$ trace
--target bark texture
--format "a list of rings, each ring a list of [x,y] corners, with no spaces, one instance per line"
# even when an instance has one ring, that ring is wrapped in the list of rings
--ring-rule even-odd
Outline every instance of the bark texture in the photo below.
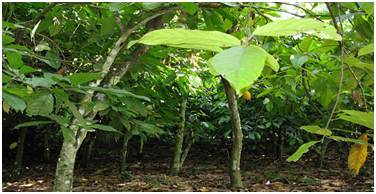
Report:
[[[187,103],[187,99],[183,97],[182,98],[181,107],[180,116],[179,114],[180,122],[179,127],[178,127],[176,135],[176,140],[174,153],[170,168],[169,175],[172,176],[177,176],[180,168],[181,166],[181,159],[183,142],[184,138],[185,118],[186,107]]]
[[[25,139],[27,132],[27,128],[22,128],[19,140],[17,144],[17,151],[15,160],[13,169],[12,171],[11,180],[14,181],[18,180],[19,176],[20,176],[22,167],[22,163],[24,147]]]
[[[243,135],[241,125],[240,114],[239,116],[237,101],[234,89],[233,89],[228,81],[223,78],[222,78],[224,85],[225,90],[228,101],[230,111],[232,128],[232,149],[231,153],[229,169],[229,173],[231,181],[231,188],[244,188],[242,181],[241,173],[240,168],[240,160],[241,156],[242,146]]]

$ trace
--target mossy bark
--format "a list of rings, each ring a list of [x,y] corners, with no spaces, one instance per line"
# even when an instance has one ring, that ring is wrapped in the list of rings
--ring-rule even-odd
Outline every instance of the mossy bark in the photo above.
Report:
[[[172,176],[177,176],[180,168],[181,166],[181,159],[182,149],[184,137],[185,119],[185,115],[186,109],[187,99],[183,97],[182,100],[181,105],[181,109],[179,119],[180,117],[180,122],[176,135],[176,140],[174,153],[172,161],[170,166],[169,175]]]
[[[17,181],[21,173],[22,165],[23,154],[24,148],[25,139],[27,132],[27,128],[22,128],[18,143],[17,144],[17,149],[16,158],[15,158],[13,170],[12,169],[11,181]]]
[[[238,108],[237,101],[234,89],[233,89],[228,81],[223,78],[222,78],[224,85],[225,90],[228,101],[230,113],[231,114],[232,134],[232,149],[230,159],[229,169],[229,173],[231,181],[231,188],[244,188],[242,181],[240,166],[240,162],[242,147],[243,134],[242,133],[241,122],[239,113]]]
[[[127,160],[128,150],[128,146],[130,138],[125,135],[123,139],[123,144],[121,152],[121,156],[119,168],[119,175],[123,175],[126,171],[127,162],[126,158]]]

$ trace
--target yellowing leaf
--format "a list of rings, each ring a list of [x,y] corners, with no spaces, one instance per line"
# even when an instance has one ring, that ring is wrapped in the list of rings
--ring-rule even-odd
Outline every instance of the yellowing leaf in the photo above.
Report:
[[[352,147],[349,154],[348,159],[348,167],[356,174],[360,173],[359,172],[359,170],[363,165],[366,160],[367,154],[367,145],[363,145],[361,144],[355,143]],[[357,139],[364,141],[364,142],[368,142],[366,133],[364,133]]]
[[[4,99],[3,104],[3,110],[7,113],[9,113],[10,107],[10,106]]]

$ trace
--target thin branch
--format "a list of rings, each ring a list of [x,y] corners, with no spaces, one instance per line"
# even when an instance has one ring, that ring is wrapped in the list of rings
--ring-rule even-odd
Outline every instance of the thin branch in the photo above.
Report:
[[[356,80],[362,91],[363,99],[366,111],[367,112],[368,112],[366,99],[365,96],[364,90],[362,86],[362,84],[357,77],[352,69],[349,64],[346,63],[346,64],[354,78]]]
[[[120,28],[123,35],[126,31],[125,26],[123,24],[120,18],[119,13],[117,10],[114,14],[115,18],[115,20]]]
[[[329,11],[333,21],[333,23],[337,31],[337,33],[341,34],[340,33],[340,31],[337,23],[335,17],[336,17],[332,9],[331,8],[330,4],[327,2],[325,2],[326,5]],[[340,17],[339,18],[338,16],[339,20],[341,20]]]
[[[35,18],[30,23],[30,25],[32,25],[39,21],[43,16],[44,18],[44,15],[48,12],[55,6],[59,3],[57,2],[56,2],[52,4],[47,7]]]
[[[309,101],[312,105],[323,117],[327,118],[327,116],[323,114],[320,110],[315,104],[312,100],[308,90],[306,86],[305,80],[306,78],[306,74],[304,70],[302,70],[302,84],[304,88]]]
[[[319,19],[317,15],[314,15],[312,14],[304,8],[300,7],[300,6],[288,3],[276,2],[273,3],[279,4],[283,4],[292,6],[300,9],[307,13],[309,15],[313,17],[322,22],[323,22],[320,18]]]
[[[344,46],[344,31],[343,27],[340,16],[339,18],[339,22],[341,27],[341,31],[338,31],[342,38],[342,39],[343,40],[339,41],[341,50],[341,76],[339,84],[339,87],[335,104],[332,111],[325,128],[326,129],[328,128],[331,121],[338,105],[342,88],[342,84],[344,77],[344,57],[345,53]],[[332,18],[337,30],[339,30],[338,26],[336,22],[334,14],[328,2],[326,4],[332,16]],[[338,14],[340,15],[339,3],[336,3],[338,10],[339,13]]]

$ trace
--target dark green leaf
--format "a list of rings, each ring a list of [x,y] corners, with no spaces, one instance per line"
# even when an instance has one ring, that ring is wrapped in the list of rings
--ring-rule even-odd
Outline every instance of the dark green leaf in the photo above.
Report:
[[[34,72],[35,72],[39,71],[29,66],[24,65],[24,66],[21,67],[19,73],[22,74]]]
[[[69,81],[74,85],[79,85],[99,78],[102,76],[102,73],[74,73],[69,77]]]
[[[179,2],[179,4],[183,7],[185,11],[191,15],[194,15],[199,8],[197,4],[192,2]]]
[[[58,61],[50,60],[45,60],[44,62],[48,63],[47,64],[55,69],[59,69],[61,67],[61,63]],[[46,57],[54,59],[58,59],[57,60],[59,59],[59,57],[55,55],[55,54],[49,51],[46,53]]]
[[[62,126],[60,126],[63,134],[64,140],[64,142],[67,142],[75,139],[75,133],[70,129],[66,127]]]
[[[25,97],[27,104],[26,110],[27,114],[31,116],[36,115],[41,115],[41,116],[50,114],[52,112],[54,103],[54,100],[53,95],[45,91],[36,91]]]
[[[6,56],[9,64],[11,68],[16,69],[20,68],[23,64],[22,57],[22,55],[18,53],[6,53]]]
[[[90,125],[90,127],[102,130],[104,131],[115,132],[122,134],[124,134],[114,128],[110,126],[97,124],[93,124],[95,125]]]
[[[101,36],[104,36],[113,32],[115,25],[115,17],[113,16],[111,16],[109,17],[105,19],[104,19],[101,29]]]
[[[14,128],[14,129],[18,129],[22,127],[27,127],[36,125],[45,124],[50,124],[55,122],[52,121],[34,121],[30,122],[26,122],[21,124],[16,125]]]
[[[2,83],[7,83],[13,79],[9,76],[7,74],[6,76],[3,72],[2,74]]]
[[[2,97],[12,108],[17,109],[22,111],[25,110],[26,106],[26,104],[24,100],[18,96],[14,95],[4,91],[2,91]]]

